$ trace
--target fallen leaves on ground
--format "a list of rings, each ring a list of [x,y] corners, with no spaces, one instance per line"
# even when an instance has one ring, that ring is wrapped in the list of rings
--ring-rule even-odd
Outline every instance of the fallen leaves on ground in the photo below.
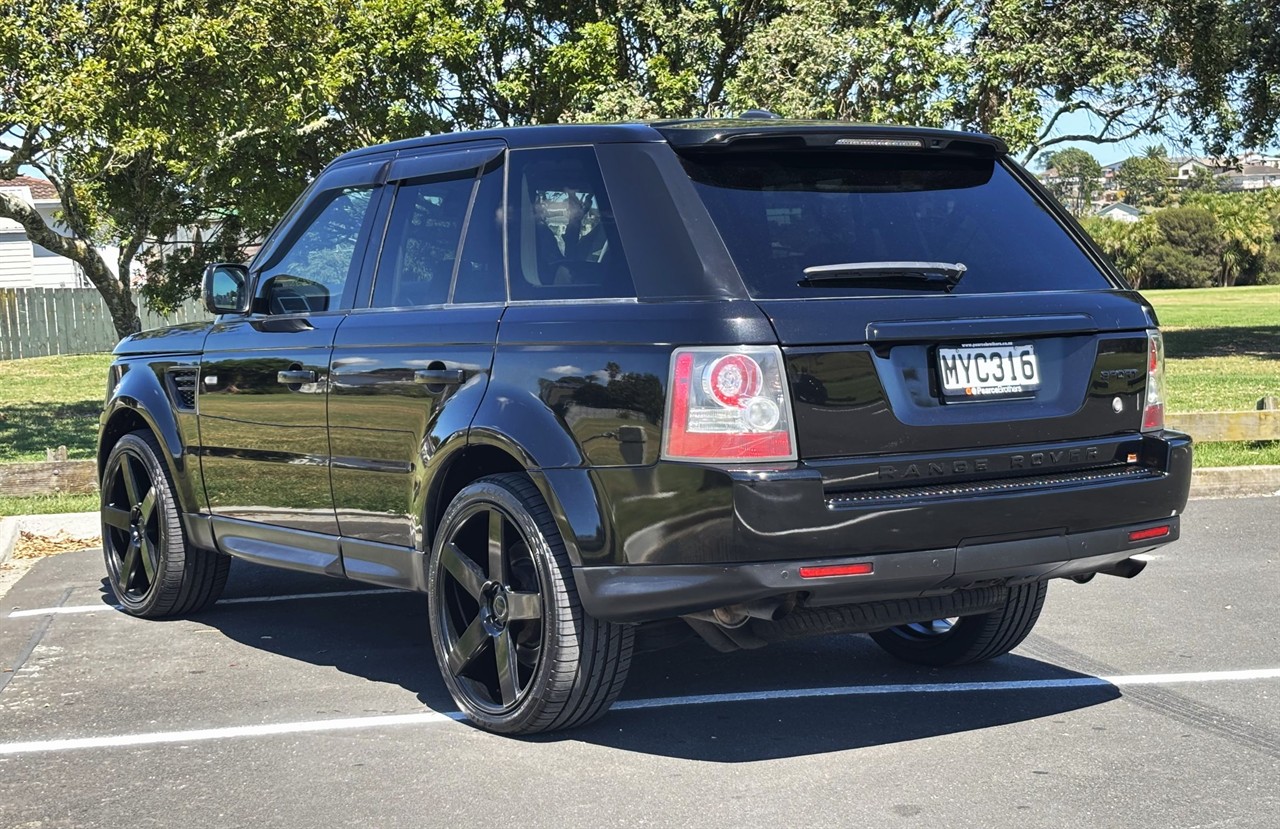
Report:
[[[67,552],[77,551],[98,546],[101,540],[95,536],[78,536],[70,534],[65,531],[60,531],[52,535],[40,535],[22,530],[13,550],[13,559],[27,559],[40,558]]]

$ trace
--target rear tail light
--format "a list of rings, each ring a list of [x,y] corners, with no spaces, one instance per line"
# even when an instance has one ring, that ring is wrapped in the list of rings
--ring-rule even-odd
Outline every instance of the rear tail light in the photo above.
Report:
[[[1159,431],[1164,428],[1164,355],[1162,336],[1158,330],[1150,329],[1147,333],[1148,340],[1147,375],[1143,413],[1142,428],[1143,432]]]
[[[781,351],[777,346],[683,347],[673,351],[663,443],[662,457],[673,460],[732,462],[762,462],[791,461],[797,458],[789,394],[784,375]]]

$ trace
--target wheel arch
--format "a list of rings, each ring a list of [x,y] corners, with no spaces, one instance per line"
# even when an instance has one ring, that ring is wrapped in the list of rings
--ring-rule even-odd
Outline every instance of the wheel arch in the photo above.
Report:
[[[172,479],[181,512],[200,512],[200,500],[189,463],[191,457],[186,450],[181,430],[168,398],[153,371],[136,369],[124,373],[107,404],[100,429],[97,452],[97,476],[100,484],[108,455],[120,437],[131,432],[146,429],[154,435],[164,449],[163,458]]]
[[[582,565],[584,554],[591,556],[607,536],[605,514],[587,468],[542,468],[532,453],[523,445],[495,430],[480,427],[471,429],[466,444],[453,452],[433,479],[424,522],[424,548],[428,551],[433,543],[440,520],[451,501],[464,487],[483,477],[510,472],[525,473],[534,482],[551,511],[573,565]]]

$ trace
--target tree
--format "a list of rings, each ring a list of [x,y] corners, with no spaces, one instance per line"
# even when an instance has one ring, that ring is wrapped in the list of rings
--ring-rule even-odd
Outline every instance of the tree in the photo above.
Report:
[[[1163,240],[1158,227],[1152,216],[1145,216],[1137,222],[1126,222],[1103,217],[1084,217],[1080,223],[1102,250],[1109,256],[1116,267],[1135,289],[1148,287],[1144,281],[1147,274],[1144,264],[1144,257],[1149,249]]]
[[[1280,192],[1270,190],[1252,193],[1195,194],[1184,200],[1184,204],[1206,210],[1213,215],[1221,246],[1216,282],[1221,286],[1231,286],[1240,281],[1256,283],[1264,272],[1269,272],[1272,253],[1277,247],[1276,237],[1280,234]]]
[[[1043,166],[1056,172],[1053,177],[1046,179],[1046,183],[1055,196],[1077,216],[1083,215],[1091,210],[1092,204],[1101,187],[1102,168],[1098,161],[1087,151],[1077,148],[1070,148],[1048,153],[1042,157]]]
[[[285,124],[291,128],[306,121],[308,84],[315,78],[315,34],[323,29],[326,8],[319,2],[196,0],[167,8],[145,0],[7,0],[0,8],[0,51],[8,79],[0,87],[0,176],[11,177],[24,167],[35,168],[55,185],[67,236],[54,231],[27,203],[0,193],[0,215],[20,222],[31,240],[76,262],[103,298],[121,337],[140,328],[132,278],[136,257],[147,243],[168,237],[175,227],[204,222],[207,242],[224,251],[246,233],[253,234],[282,210],[280,194],[262,204],[240,197],[247,181],[261,194],[287,172],[298,146],[273,137]],[[109,244],[120,246],[116,263],[105,262],[96,247]]]
[[[1116,173],[1116,181],[1118,188],[1124,192],[1124,201],[1135,206],[1154,205],[1161,205],[1167,200],[1169,189],[1169,161],[1162,146],[1150,146],[1142,156],[1132,157],[1122,162]]]
[[[1207,287],[1213,283],[1223,245],[1220,238],[1216,220],[1209,211],[1199,207],[1176,207],[1160,211],[1153,216],[1162,240],[1148,249],[1143,257],[1144,278],[1149,286],[1155,288]]]

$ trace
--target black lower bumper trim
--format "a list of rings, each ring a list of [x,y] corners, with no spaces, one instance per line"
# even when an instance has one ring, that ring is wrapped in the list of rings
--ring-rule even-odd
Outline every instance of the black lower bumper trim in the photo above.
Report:
[[[984,585],[1074,576],[1105,570],[1128,558],[1177,539],[1180,519],[1175,517],[1090,532],[964,543],[954,548],[852,557],[726,565],[664,565],[594,566],[574,568],[575,580],[585,610],[598,619],[620,622],[635,622],[661,619],[794,593],[804,594],[804,604],[813,607],[940,595]],[[800,577],[801,568],[870,562],[871,574],[809,579]],[[1168,534],[1156,539],[1130,542],[1130,532],[1168,525]]]

